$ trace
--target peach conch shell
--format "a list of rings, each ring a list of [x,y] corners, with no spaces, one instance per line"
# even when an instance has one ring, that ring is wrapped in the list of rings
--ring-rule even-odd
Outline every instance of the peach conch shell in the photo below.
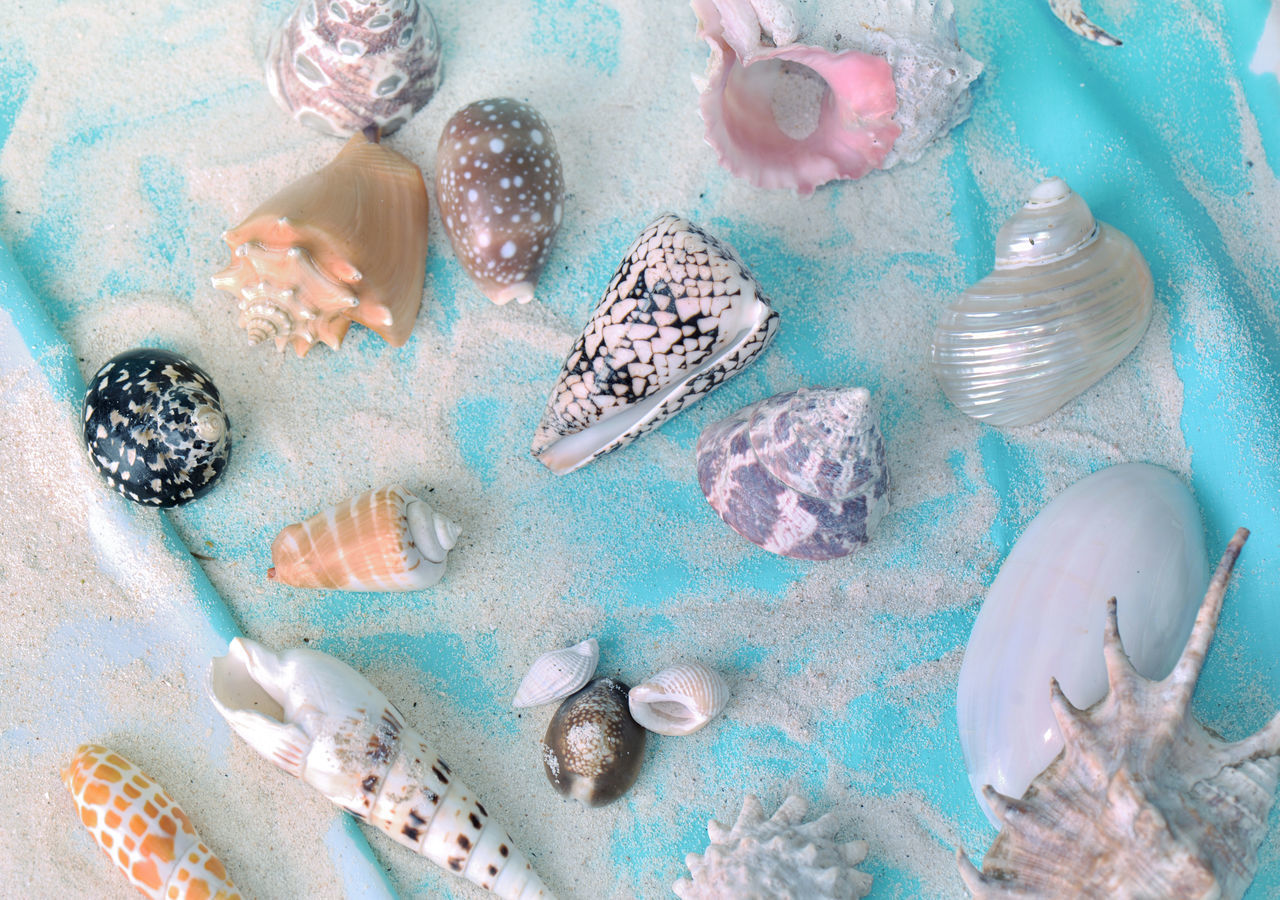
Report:
[[[272,543],[272,567],[268,572],[268,579],[299,587],[378,592],[412,591],[430,587],[439,582],[445,571],[448,551],[454,546],[460,532],[457,525],[432,510],[430,506],[397,484],[385,488],[368,491],[282,530]]]
[[[332,162],[275,194],[222,236],[233,252],[232,264],[212,278],[213,286],[237,297],[241,312],[237,324],[248,331],[250,344],[272,339],[279,350],[290,344],[300,358],[319,340],[337,350],[352,321],[370,327],[396,348],[408,341],[422,300],[428,237],[428,198],[421,171],[405,157],[359,134],[350,139]]]
[[[823,46],[795,42],[802,29],[787,0],[691,0],[699,22],[698,36],[707,41],[711,52],[706,78],[696,79],[701,89],[700,108],[710,142],[723,166],[760,188],[792,188],[803,194],[832,179],[859,178],[873,170],[918,158],[929,143],[967,117],[970,105],[968,88],[983,66],[957,46],[951,0],[904,0],[861,2],[853,12],[843,11],[834,42],[850,46],[836,52]]]
[[[1054,713],[1065,739],[1064,751],[1031,784],[1020,800],[1002,795],[988,786],[983,793],[1004,826],[977,871],[961,850],[958,854],[961,876],[977,898],[1140,897],[1214,898],[1239,900],[1256,874],[1258,848],[1264,836],[1280,773],[1280,714],[1254,735],[1229,743],[1199,723],[1191,713],[1192,695],[1214,632],[1230,573],[1248,533],[1243,527],[1233,537],[1210,583],[1187,645],[1171,673],[1161,681],[1147,680],[1133,666],[1119,638],[1115,598],[1109,604],[1104,649],[1110,691],[1102,700],[1085,710],[1074,708],[1054,680],[1050,685]]]
[[[508,900],[551,900],[552,896],[503,827],[492,821],[484,805],[423,740],[385,696],[361,674],[332,656],[303,648],[276,653],[251,640],[235,638],[225,657],[214,658],[206,687],[213,704],[235,732],[265,758],[302,780],[362,822],[372,825],[438,865]]]
[[[62,779],[75,800],[81,822],[89,829],[96,842],[139,891],[155,900],[241,900],[241,895],[227,877],[223,864],[203,842],[186,816],[165,790],[126,758],[100,745],[86,744],[79,747],[70,764],[62,771]]]

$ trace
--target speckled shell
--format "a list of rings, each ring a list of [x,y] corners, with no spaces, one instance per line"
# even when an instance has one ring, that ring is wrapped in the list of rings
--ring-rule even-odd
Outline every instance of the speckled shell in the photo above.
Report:
[[[73,796],[79,817],[100,847],[142,894],[156,900],[241,900],[241,896],[226,874],[223,864],[201,840],[188,818],[166,791],[126,758],[100,745],[86,744],[79,747],[70,764],[62,771],[62,780]]]
[[[809,802],[793,794],[767,819],[756,796],[748,794],[733,829],[713,820],[708,827],[710,844],[703,855],[689,853],[685,860],[692,877],[678,879],[673,886],[674,893],[683,900],[851,900],[868,895],[873,878],[855,867],[866,858],[869,845],[860,839],[841,844],[834,839],[840,827],[831,811],[812,821],[803,821]]]
[[[121,353],[106,363],[92,378],[83,403],[83,437],[90,461],[111,487],[137,503],[170,508],[193,500],[211,489],[228,464],[231,446],[228,420],[221,407],[219,394],[208,375],[191,361],[163,350],[141,348]]]
[[[385,135],[393,133],[433,97],[441,78],[439,37],[430,10],[419,0],[301,0],[271,37],[266,62],[267,86],[275,100],[300,123],[326,134],[347,137],[373,127]]]
[[[459,528],[398,484],[380,489],[368,491],[282,530],[272,543],[272,567],[268,572],[268,579],[299,587],[358,591],[389,592],[418,590],[436,585],[445,573],[448,550],[455,546]]]
[[[251,640],[235,638],[226,657],[214,659],[206,687],[213,704],[235,732],[266,759],[304,781],[346,811],[438,865],[508,900],[553,900],[550,893],[502,826],[491,820],[485,806],[406,722],[403,716],[376,687],[351,667],[324,653],[302,648],[276,653]]]
[[[1018,800],[987,788],[985,795],[1003,825],[979,871],[959,852],[961,876],[977,898],[1214,898],[1240,900],[1256,873],[1258,848],[1265,835],[1280,773],[1280,714],[1253,736],[1229,743],[1200,724],[1191,713],[1192,695],[1217,623],[1230,572],[1249,532],[1238,530],[1211,581],[1185,649],[1168,677],[1152,682],[1135,670],[1119,639],[1115,599],[1110,600],[1103,646],[1110,691],[1085,711],[1072,706],[1054,680],[1048,687],[1066,748]]]
[[[1034,189],[1028,202],[1003,226],[997,236],[995,269],[948,306],[936,327],[930,353],[933,371],[947,396],[966,414],[993,425],[1015,427],[1044,419],[1104,376],[1138,344],[1151,318],[1154,295],[1152,276],[1142,255],[1127,236],[1104,223],[1096,222],[1087,205],[1061,178],[1050,178]]]
[[[272,340],[280,351],[290,344],[300,358],[319,340],[337,350],[353,320],[374,330],[394,347],[408,341],[422,300],[428,237],[428,196],[421,172],[412,162],[395,152],[358,134],[351,138],[331,163],[284,188],[259,206],[245,220],[222,236],[233,253],[231,264],[212,278],[213,286],[235,296],[240,310],[238,325],[247,330],[251,344]]]
[[[801,390],[780,394],[746,408],[704,430],[696,446],[698,481],[711,506],[732,529],[767,551],[816,561],[844,556],[867,542],[888,508],[890,482],[877,409],[865,388],[824,390]]]
[[[668,214],[653,222],[632,245],[588,323],[568,355],[532,444],[532,454],[559,475],[569,472],[647,432],[742,369],[767,346],[777,328],[778,318],[758,282],[727,247],[685,219]]]
[[[538,706],[555,701],[575,692],[585,685],[594,673],[598,662],[599,654],[598,642],[593,637],[570,647],[545,653],[536,660],[522,681],[513,700],[513,707],[520,708]]]
[[[1069,29],[1080,36],[1104,46],[1120,46],[1122,41],[1114,37],[1090,20],[1084,12],[1081,0],[1048,0],[1051,10]]]
[[[441,220],[460,263],[484,294],[495,303],[530,302],[563,216],[564,187],[561,163],[553,134],[546,120],[532,106],[511,98],[496,98],[473,102],[452,115],[441,134],[436,160],[436,188]]]
[[[540,746],[546,775],[555,790],[563,796],[573,798],[590,807],[603,806],[615,801],[628,791],[637,779],[644,757],[645,731],[630,715],[627,698],[628,687],[614,680],[606,678],[593,681],[564,701],[553,716]]]
[[[629,691],[629,709],[635,721],[648,730],[663,735],[678,736],[691,734],[701,729],[722,711],[729,698],[729,687],[721,675],[702,663],[694,662],[666,668]]]

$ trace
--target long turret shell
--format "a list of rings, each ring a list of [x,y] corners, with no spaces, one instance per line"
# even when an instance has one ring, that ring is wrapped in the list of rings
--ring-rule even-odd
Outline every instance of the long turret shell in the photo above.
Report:
[[[252,641],[236,637],[226,657],[214,659],[207,686],[211,701],[235,732],[264,757],[309,784],[337,805],[438,865],[508,900],[550,900],[550,893],[502,827],[491,820],[485,806],[424,741],[383,694],[358,672],[331,656],[304,648],[275,653]]]
[[[933,370],[946,395],[966,414],[995,426],[1027,425],[1045,418],[1104,376],[1138,344],[1151,318],[1154,293],[1150,270],[1134,243],[1120,231],[1095,220],[1086,203],[1060,178],[1050,178],[1033,190],[1027,203],[1001,228],[997,236],[995,269],[948,306],[937,326],[930,351]]]
[[[688,735],[701,729],[722,711],[729,698],[729,687],[721,675],[702,663],[694,662],[666,668],[630,690],[628,698],[630,712],[635,721],[650,731],[669,736]]]
[[[79,817],[96,842],[139,891],[154,900],[241,900],[241,896],[228,877],[222,863],[200,838],[185,814],[164,789],[126,758],[100,745],[82,744],[61,776],[76,805]]]
[[[437,584],[445,572],[448,551],[453,547],[460,532],[457,526],[397,484],[385,488],[368,491],[299,523],[288,525],[272,543],[272,567],[267,574],[270,579],[299,587],[384,592],[419,590]]]
[[[1083,711],[1070,704],[1055,680],[1046,685],[1059,726],[1067,741],[1063,751],[1018,800],[987,787],[985,795],[1003,825],[978,872],[961,851],[958,855],[962,878],[976,898],[1211,898],[1239,900],[1252,881],[1280,773],[1280,713],[1254,735],[1235,742],[1225,741],[1199,723],[1190,711],[1193,693],[1215,630],[1230,573],[1249,532],[1240,528],[1232,539],[1210,583],[1189,638],[1172,671],[1160,681],[1148,680],[1134,668],[1118,633],[1116,600],[1109,602],[1103,646],[1109,689],[1106,697]]]
[[[570,472],[646,433],[742,369],[766,347],[776,330],[778,318],[759,284],[729,248],[687,220],[668,214],[655,220],[632,245],[582,333],[568,355],[532,444],[532,454],[559,475]]]
[[[538,706],[563,698],[575,692],[587,683],[595,672],[599,657],[598,642],[593,637],[570,647],[545,653],[535,661],[522,681],[513,700],[513,707],[520,708]]]
[[[248,331],[250,344],[270,340],[281,350],[289,343],[301,358],[320,340],[337,350],[352,321],[367,326],[397,348],[408,341],[422,300],[427,248],[428,198],[421,171],[404,156],[356,134],[331,163],[293,183],[261,204],[241,223],[222,236],[233,253],[232,264],[212,278],[213,286],[236,296],[241,313],[237,324]]]

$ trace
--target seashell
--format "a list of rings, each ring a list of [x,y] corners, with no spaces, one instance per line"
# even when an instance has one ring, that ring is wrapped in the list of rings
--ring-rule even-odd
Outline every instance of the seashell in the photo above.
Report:
[[[91,380],[84,400],[83,437],[91,464],[118,492],[138,503],[166,508],[184,504],[210,491],[228,464],[231,448],[228,418],[222,409],[218,391],[207,374],[190,360],[169,352],[151,348],[139,348],[118,354],[101,367]]]
[[[659,217],[635,241],[568,356],[533,441],[532,454],[559,475],[569,472],[649,431],[739,371],[768,346],[779,321],[758,283],[729,248],[686,220],[669,214]]]
[[[588,682],[595,671],[599,656],[598,643],[593,637],[570,647],[545,653],[536,660],[522,681],[513,700],[513,707],[520,708],[539,706],[562,698],[576,692]]]
[[[997,236],[995,269],[949,306],[936,328],[931,349],[931,365],[945,393],[964,413],[995,426],[1028,425],[1045,418],[1104,376],[1138,344],[1151,318],[1154,293],[1150,269],[1130,238],[1107,224],[1095,221],[1085,202],[1060,178],[1050,178],[1033,190],[1027,203],[1001,228]]]
[[[819,560],[843,557],[867,542],[888,508],[890,483],[877,409],[866,388],[790,391],[754,404],[704,429],[695,449],[699,483],[710,504],[731,528],[765,550],[791,557]]]
[[[1138,671],[1157,679],[1171,671],[1192,625],[1209,568],[1198,507],[1190,492],[1174,473],[1148,464],[1127,464],[1104,469],[1078,482],[1049,503],[1027,527],[1006,558],[982,606],[967,645],[957,687],[957,716],[961,745],[974,792],[993,823],[998,824],[981,795],[987,783],[1006,795],[1020,796],[1033,779],[1061,750],[1063,743],[1047,694],[1037,688],[1055,677],[1071,701],[1085,708],[1103,697],[1108,683],[1101,650],[1106,598],[1116,595],[1124,606],[1120,628]]]
[[[272,36],[266,60],[266,83],[273,98],[298,122],[326,134],[347,137],[371,128],[386,136],[394,132],[430,101],[439,85],[441,48],[434,19],[422,0],[300,0]]]
[[[690,853],[685,858],[692,877],[677,879],[672,890],[683,900],[719,900],[730,897],[740,900],[852,900],[868,895],[873,878],[855,867],[867,857],[867,841],[836,842],[835,836],[840,827],[831,811],[812,821],[803,822],[809,804],[804,798],[791,794],[767,820],[757,797],[748,794],[733,829],[713,820],[708,827],[710,843],[704,855]]]
[[[533,299],[537,279],[542,271],[562,219],[564,187],[561,164],[553,134],[545,119],[530,105],[507,97],[476,101],[455,113],[444,128],[438,145],[436,187],[441,219],[458,259],[471,278],[491,301],[502,305],[513,299],[525,304]]]
[[[1257,850],[1265,835],[1280,772],[1280,713],[1255,735],[1228,743],[1199,723],[1191,713],[1192,694],[1216,627],[1230,572],[1249,532],[1238,529],[1210,583],[1186,646],[1169,675],[1155,682],[1135,670],[1118,632],[1116,599],[1109,601],[1103,647],[1109,687],[1106,697],[1085,710],[1074,707],[1054,681],[1050,683],[1054,713],[1067,742],[1064,750],[1018,800],[987,787],[985,794],[1003,825],[978,872],[961,850],[958,854],[961,875],[973,896],[981,898],[1119,897],[1218,898],[1236,900],[1244,895],[1257,870]]]
[[[635,721],[648,730],[659,734],[675,736],[688,735],[701,729],[722,711],[729,698],[730,690],[722,676],[702,663],[694,662],[666,668],[629,691],[628,699],[630,712]]]
[[[589,807],[603,806],[615,801],[628,791],[637,779],[643,760],[646,731],[631,717],[628,707],[626,686],[611,679],[595,679],[563,701],[550,722],[540,746],[547,778],[559,794],[575,799]]]
[[[552,896],[503,827],[490,819],[485,806],[424,741],[383,694],[353,668],[322,652],[299,648],[276,653],[250,640],[235,638],[226,657],[214,658],[206,688],[214,705],[235,732],[264,757],[311,786],[364,823],[377,827],[396,841],[479,886],[509,900],[533,900]]]
[[[983,66],[958,47],[951,0],[908,0],[900,3],[864,2],[844,13],[835,41],[853,48],[836,52],[817,45],[795,42],[802,29],[786,0],[692,0],[699,23],[698,34],[710,47],[710,60],[701,87],[700,110],[707,129],[706,138],[725,168],[756,186],[771,189],[791,188],[805,195],[829,180],[861,177],[873,170],[917,159],[931,142],[967,118],[971,102],[968,90]]]
[[[1081,0],[1047,0],[1053,13],[1059,19],[1073,32],[1089,40],[1105,46],[1120,46],[1122,41],[1114,37],[1090,20],[1084,12]]]
[[[289,343],[301,358],[320,340],[337,350],[353,320],[372,329],[396,348],[407,342],[422,300],[427,248],[428,197],[420,170],[406,158],[357,134],[328,165],[284,188],[253,211],[242,223],[222,235],[234,254],[230,265],[211,279],[214,286],[237,297],[241,312],[237,324],[248,331],[250,344],[273,340],[280,351]]]
[[[201,840],[187,817],[166,791],[126,758],[100,745],[86,744],[79,747],[69,766],[62,771],[62,780],[73,797],[81,820],[101,848],[142,894],[155,900],[241,900],[241,895],[227,876],[224,865]]]
[[[396,485],[368,491],[282,530],[272,543],[272,568],[268,570],[268,579],[298,587],[377,592],[414,591],[436,585],[444,575],[448,552],[455,544],[460,531],[457,525],[432,510],[429,505],[400,486]]]

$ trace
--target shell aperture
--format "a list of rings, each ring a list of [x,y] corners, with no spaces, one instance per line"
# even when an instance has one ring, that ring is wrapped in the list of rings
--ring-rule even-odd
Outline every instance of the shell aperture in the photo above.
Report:
[[[436,190],[440,217],[460,263],[484,294],[495,303],[530,302],[563,216],[564,186],[560,158],[550,126],[536,109],[513,98],[495,98],[473,102],[452,115],[440,137],[436,166]]]
[[[777,328],[778,318],[759,284],[729,248],[687,220],[668,214],[655,220],[632,245],[593,314],[568,355],[533,441],[532,454],[559,475],[570,472],[644,434],[742,369],[767,346]]]
[[[718,672],[699,662],[690,662],[665,668],[631,689],[628,694],[629,709],[636,722],[649,731],[670,736],[681,736],[691,734],[703,728],[724,709],[730,694],[729,686]]]
[[[301,648],[276,653],[252,641],[237,637],[231,643],[226,657],[214,658],[205,688],[215,707],[236,733],[265,758],[304,781],[346,811],[447,870],[509,900],[551,900],[551,894],[503,828],[491,819],[484,805],[423,740],[385,696],[357,671],[328,654]]]
[[[628,687],[612,679],[602,678],[593,681],[563,701],[550,722],[541,745],[544,771],[553,788],[563,796],[575,799],[589,807],[604,806],[618,799],[629,790],[636,780],[643,762],[646,732],[632,717],[628,708]]]
[[[75,802],[80,819],[106,854],[140,892],[154,900],[241,900],[241,896],[228,877],[221,861],[200,838],[185,813],[160,785],[146,775],[133,762],[101,745],[85,744],[78,748],[70,764],[62,771],[62,779]]]
[[[101,367],[90,381],[83,406],[83,438],[91,464],[111,487],[135,502],[165,508],[187,503],[209,491],[224,471],[230,457],[230,425],[221,407],[218,391],[207,374],[188,359],[163,350],[140,348],[118,354]]]

